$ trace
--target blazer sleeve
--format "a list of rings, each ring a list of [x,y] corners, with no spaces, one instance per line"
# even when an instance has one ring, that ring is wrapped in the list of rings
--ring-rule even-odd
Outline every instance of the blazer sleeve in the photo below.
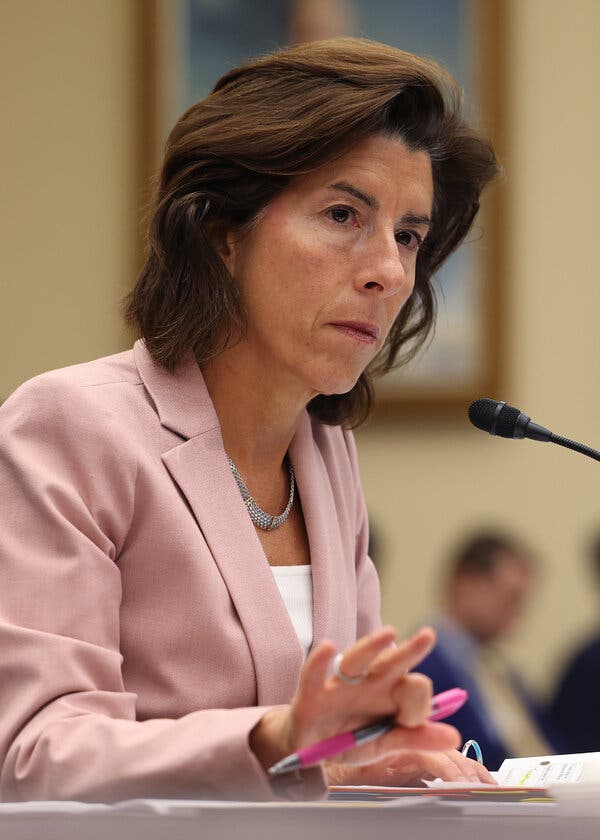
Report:
[[[122,593],[117,558],[127,536],[134,505],[136,463],[119,435],[121,427],[109,413],[92,413],[81,388],[45,375],[21,387],[0,410],[0,661],[0,799],[7,801],[27,799],[109,801],[140,797],[182,797],[236,799],[306,798],[323,794],[322,774],[316,770],[284,780],[274,789],[249,747],[248,735],[266,710],[260,707],[198,710],[177,719],[136,720],[136,696],[125,689],[121,669],[122,657],[119,646],[119,615]]]
[[[369,539],[369,526],[367,510],[362,490],[360,479],[356,446],[353,435],[350,431],[344,430],[344,435],[351,467],[356,497],[355,522],[355,527],[357,598],[357,639],[372,632],[381,626],[381,612],[380,585],[378,575],[374,565],[368,553]]]

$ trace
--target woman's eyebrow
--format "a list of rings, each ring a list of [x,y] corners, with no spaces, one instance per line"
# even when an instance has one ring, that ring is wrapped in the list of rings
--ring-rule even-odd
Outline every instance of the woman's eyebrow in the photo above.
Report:
[[[355,186],[345,181],[342,181],[329,185],[329,189],[345,192],[363,203],[368,207],[375,210],[379,210],[379,204],[377,200],[373,195],[364,192]],[[403,215],[399,223],[406,224],[421,225],[431,227],[431,218],[427,215],[423,215],[410,212]]]
[[[400,218],[400,223],[403,224],[422,225],[427,227],[431,227],[431,217],[424,215],[417,214],[411,213],[407,213]]]
[[[362,202],[371,209],[379,210],[379,204],[376,198],[369,194],[364,192],[348,182],[342,181],[329,186],[329,189],[337,190],[348,193],[356,199]]]

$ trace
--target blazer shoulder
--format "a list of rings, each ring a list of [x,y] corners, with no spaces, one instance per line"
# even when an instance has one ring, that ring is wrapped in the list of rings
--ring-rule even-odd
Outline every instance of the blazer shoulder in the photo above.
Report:
[[[14,395],[33,389],[58,387],[65,386],[82,387],[118,383],[140,384],[141,380],[134,359],[133,349],[89,361],[66,366],[41,373],[27,380],[15,390]]]
[[[37,433],[49,439],[60,437],[62,431],[69,435],[71,442],[76,441],[78,435],[90,436],[116,424],[121,425],[119,418],[127,416],[126,403],[139,400],[143,386],[135,365],[132,350],[115,355],[42,373],[30,379],[17,388],[0,407],[0,427],[4,433],[20,436]]]

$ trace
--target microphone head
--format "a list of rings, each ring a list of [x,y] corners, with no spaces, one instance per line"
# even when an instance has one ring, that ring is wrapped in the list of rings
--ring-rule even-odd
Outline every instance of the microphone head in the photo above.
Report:
[[[487,398],[481,398],[472,402],[468,411],[469,419],[474,426],[491,434],[509,438],[520,436],[517,429],[517,423],[522,414],[518,409],[505,403]]]

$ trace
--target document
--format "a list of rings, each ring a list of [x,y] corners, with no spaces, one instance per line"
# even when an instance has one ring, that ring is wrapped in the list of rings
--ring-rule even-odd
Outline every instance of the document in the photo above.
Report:
[[[600,753],[579,753],[575,754],[540,756],[506,759],[501,766],[498,771],[492,773],[498,784],[504,787],[524,787],[547,788],[565,784],[600,782]]]

